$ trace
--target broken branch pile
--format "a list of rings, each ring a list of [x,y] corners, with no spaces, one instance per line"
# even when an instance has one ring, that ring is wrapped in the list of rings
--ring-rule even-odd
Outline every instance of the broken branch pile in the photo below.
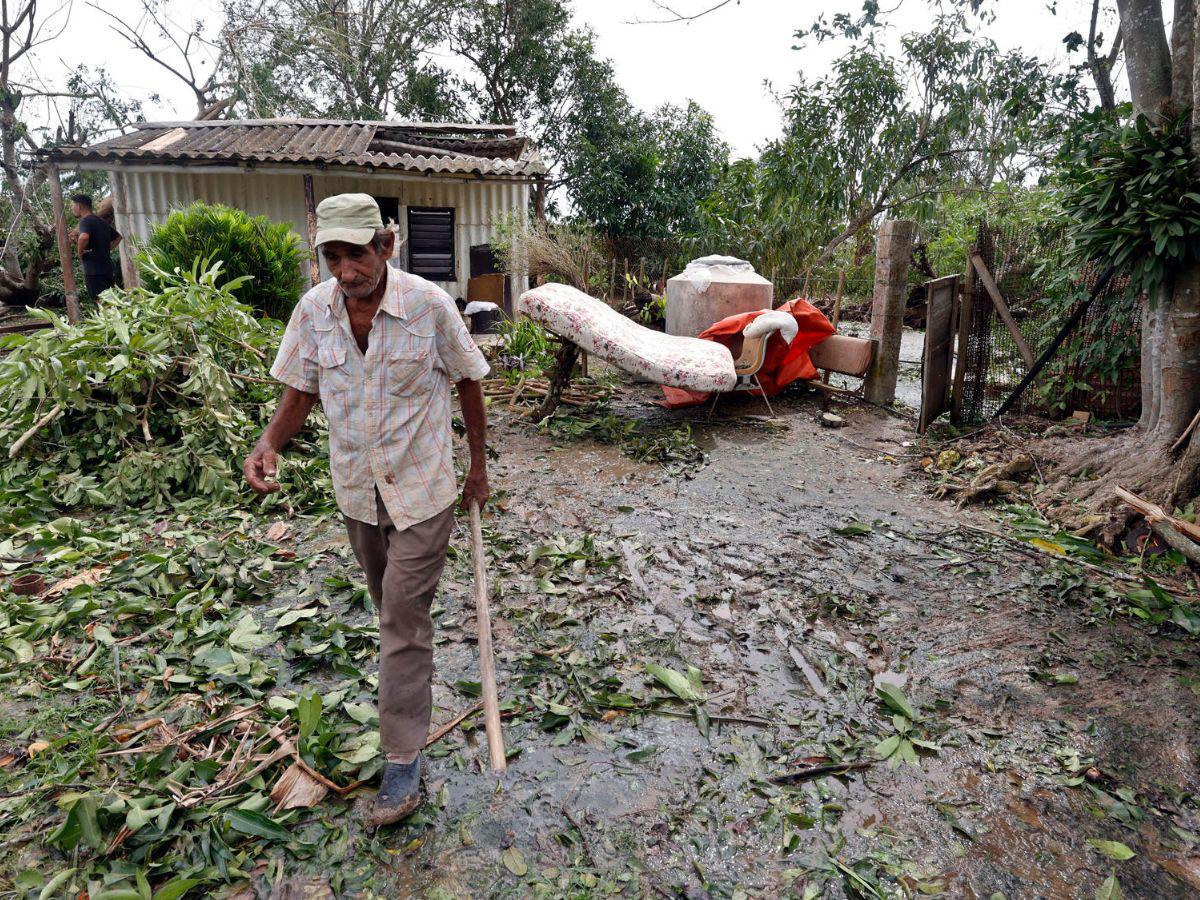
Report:
[[[0,401],[0,442],[7,465],[0,469],[0,491],[15,500],[30,491],[41,504],[105,506],[164,501],[174,496],[202,494],[221,499],[241,492],[240,462],[261,429],[278,390],[267,370],[279,338],[278,324],[257,318],[231,294],[244,278],[219,285],[220,263],[204,271],[159,273],[162,291],[116,291],[106,294],[95,311],[73,326],[47,310],[34,313],[52,325],[48,330],[1,338],[0,379],[7,387]],[[300,462],[302,471],[285,476],[294,487],[309,492],[321,478],[317,462]]]
[[[497,401],[507,401],[510,406],[544,400],[550,386],[548,379],[543,377],[521,378],[515,384],[504,378],[490,379],[484,382],[484,397]],[[603,386],[576,382],[562,392],[561,402],[572,406],[583,407],[602,402],[609,397],[610,391]]]

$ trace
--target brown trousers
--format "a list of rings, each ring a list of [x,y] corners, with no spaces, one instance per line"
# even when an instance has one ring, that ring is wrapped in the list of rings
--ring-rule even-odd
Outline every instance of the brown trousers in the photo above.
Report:
[[[433,672],[433,626],[430,609],[446,559],[449,537],[454,521],[454,505],[431,518],[403,530],[396,530],[377,492],[378,526],[344,517],[351,545],[365,575],[369,591],[378,612],[380,625],[379,706],[381,748],[385,754],[402,754],[423,749],[427,739],[432,709],[431,683]]]

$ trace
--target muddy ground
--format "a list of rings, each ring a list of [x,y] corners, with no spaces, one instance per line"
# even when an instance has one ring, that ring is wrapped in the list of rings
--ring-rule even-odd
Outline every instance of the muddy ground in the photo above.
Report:
[[[812,394],[780,399],[773,422],[755,400],[730,399],[714,419],[658,410],[635,388],[613,407],[654,427],[688,419],[710,459],[701,469],[678,476],[625,458],[617,449],[584,442],[558,445],[506,411],[494,410],[493,442],[501,453],[491,472],[500,510],[492,522],[495,632],[503,699],[520,715],[505,726],[511,768],[502,778],[488,774],[482,732],[454,731],[430,753],[427,781],[433,799],[414,821],[376,837],[392,870],[382,874],[361,850],[369,838],[352,828],[345,847],[347,889],[359,879],[406,896],[502,896],[893,896],[898,890],[966,897],[1091,897],[1113,873],[1127,897],[1186,897],[1200,890],[1196,750],[1200,681],[1194,642],[1148,632],[1079,599],[1077,575],[967,526],[1003,529],[1004,523],[928,499],[925,485],[913,478],[910,422],[862,407],[844,411],[851,424],[840,431],[819,428]],[[442,583],[435,721],[470,704],[463,691],[476,674],[468,555],[463,551]],[[915,764],[874,764],[790,786],[768,779],[827,759],[871,762],[897,727],[927,744]],[[678,700],[647,674],[647,664],[700,670],[704,700]],[[912,726],[879,702],[876,685],[898,685],[916,710]],[[546,546],[580,550],[550,573],[527,555]],[[1087,840],[1121,841],[1137,854],[1127,862],[1109,859]],[[332,529],[331,567],[344,566],[348,552]]]
[[[921,894],[987,898],[1112,897],[1113,875],[1128,897],[1189,897],[1200,891],[1197,747],[1200,689],[1194,640],[1113,613],[1118,583],[1014,539],[1014,519],[931,500],[910,420],[863,406],[841,407],[847,428],[821,429],[817,397],[797,391],[774,401],[775,419],[754,398],[724,397],[717,411],[667,412],[652,404],[650,388],[624,387],[611,411],[648,436],[688,421],[708,461],[679,468],[632,461],[616,446],[550,436],[501,403],[492,406],[495,512],[486,525],[494,593],[492,611],[509,759],[507,775],[490,774],[479,715],[450,732],[427,751],[427,804],[408,822],[372,835],[360,828],[374,786],[289,815],[287,829],[306,843],[261,853],[248,881],[203,892],[220,896],[633,897],[885,897]],[[331,720],[343,701],[371,697],[372,625],[343,532],[333,517],[313,523],[289,520],[297,566],[246,607],[261,622],[315,604],[345,624],[362,677],[280,649],[289,637],[261,649],[272,697],[319,689]],[[460,525],[435,610],[438,626],[435,727],[474,705],[478,675],[468,542]],[[36,839],[50,825],[6,839],[12,872],[78,864]],[[42,700],[5,698],[6,733],[53,704]],[[112,712],[65,691],[63,716],[93,724]],[[356,703],[359,718],[338,724],[367,736],[369,704]],[[239,528],[260,535],[278,517],[247,518]],[[819,764],[836,767],[817,778],[793,778]]]

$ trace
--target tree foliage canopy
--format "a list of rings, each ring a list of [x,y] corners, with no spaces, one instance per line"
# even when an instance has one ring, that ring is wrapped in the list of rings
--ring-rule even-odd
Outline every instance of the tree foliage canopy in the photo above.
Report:
[[[734,235],[737,251],[770,268],[788,267],[795,271],[831,259],[839,246],[861,234],[880,214],[909,214],[941,193],[988,191],[998,180],[1020,183],[1028,171],[1053,157],[1064,125],[1080,112],[1086,100],[1077,75],[1057,73],[1034,58],[1015,51],[1001,52],[994,42],[975,33],[966,15],[957,11],[937,16],[928,30],[904,34],[895,53],[878,40],[876,12],[868,9],[861,20],[842,16],[799,33],[797,37],[840,38],[849,44],[822,78],[801,78],[781,98],[784,120],[783,137],[766,144],[756,165],[738,164],[703,210],[707,230]]]
[[[165,221],[153,227],[139,258],[144,284],[151,291],[165,289],[176,280],[176,273],[221,263],[217,283],[236,293],[241,302],[280,321],[287,318],[303,290],[304,282],[301,267],[309,255],[288,223],[272,222],[265,216],[251,216],[244,211],[219,204],[196,202],[185,208],[173,211]],[[162,273],[167,273],[171,276],[164,281]]]

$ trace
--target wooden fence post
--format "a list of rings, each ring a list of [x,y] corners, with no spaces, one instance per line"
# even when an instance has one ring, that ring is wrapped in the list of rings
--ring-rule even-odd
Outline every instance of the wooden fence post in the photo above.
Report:
[[[870,335],[876,343],[875,356],[864,383],[864,398],[873,403],[889,405],[894,402],[898,375],[904,312],[907,298],[907,276],[915,226],[911,220],[887,220],[882,223],[877,237],[875,275]]]
[[[311,283],[314,287],[320,283],[320,267],[315,244],[317,227],[315,194],[313,178],[311,174],[305,173],[303,177],[308,239],[311,256],[309,265],[310,279]]]
[[[846,275],[845,268],[839,270],[838,280],[832,313],[831,323],[836,334],[839,325],[842,300],[845,285]],[[828,385],[831,374],[829,370],[825,370],[822,376],[822,382]]]
[[[47,166],[48,180],[51,192],[58,252],[66,300],[67,317],[69,322],[76,323],[80,317],[79,300],[65,218],[65,212],[62,188],[57,166]]]

